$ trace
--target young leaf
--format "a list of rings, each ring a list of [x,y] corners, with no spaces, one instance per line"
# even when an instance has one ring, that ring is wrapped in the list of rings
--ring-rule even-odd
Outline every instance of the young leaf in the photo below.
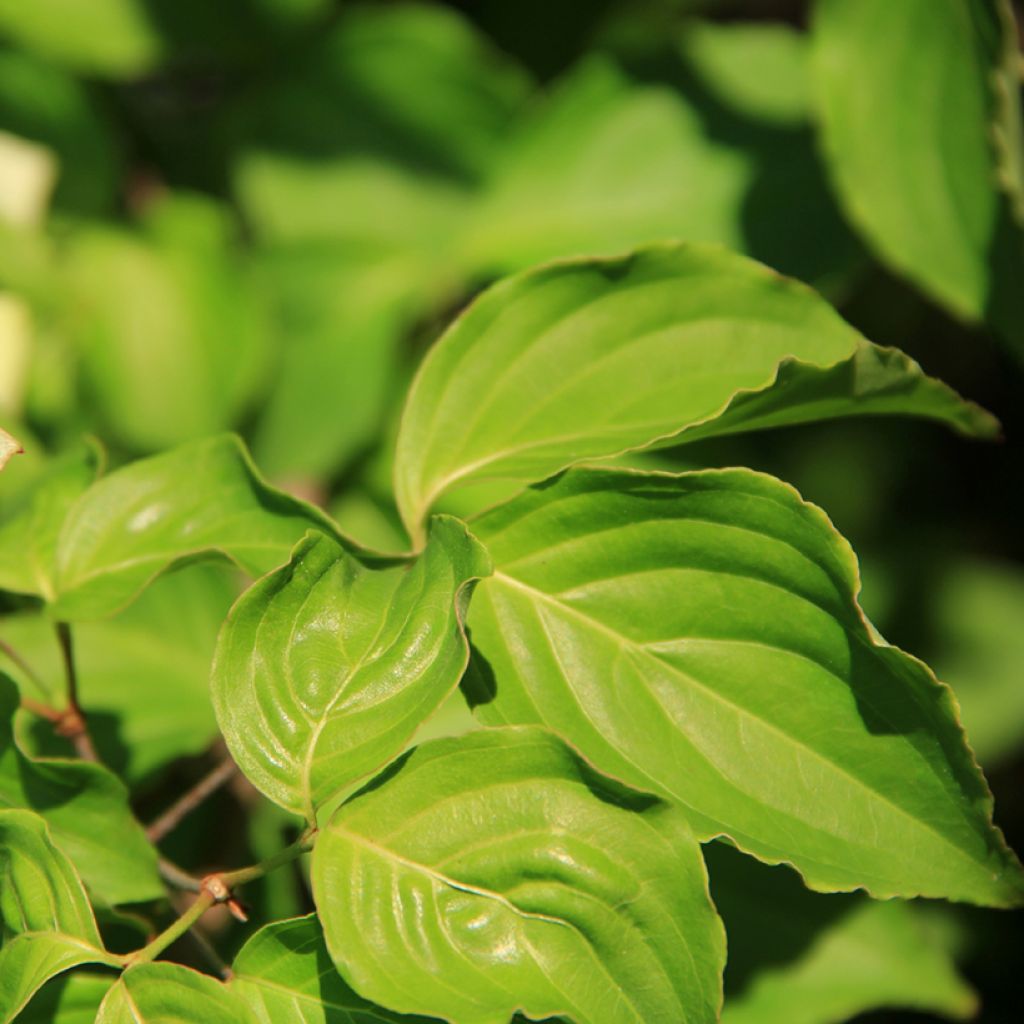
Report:
[[[415,562],[377,569],[364,564],[323,534],[307,537],[297,548],[291,563],[252,586],[235,605],[219,639],[212,677],[214,707],[230,751],[250,780],[270,799],[314,822],[319,807],[398,754],[424,718],[430,715],[457,685],[469,655],[462,629],[469,583],[490,571],[484,551],[458,520],[438,516],[425,551]]]
[[[951,695],[922,663],[883,643],[856,605],[856,558],[822,512],[779,481],[744,469],[671,475],[576,469],[477,519],[473,527],[492,555],[496,573],[480,586],[470,610],[470,635],[482,658],[473,677],[479,714],[488,722],[544,723],[571,741],[599,767],[635,785],[670,795],[684,807],[701,839],[723,834],[764,861],[791,861],[813,889],[866,889],[877,897],[926,895],[1006,907],[1024,901],[1024,872],[991,823],[991,796],[962,735]]]
[[[316,915],[268,924],[250,938],[237,955],[233,965],[230,986],[261,1024],[278,1024],[285,1021],[301,1021],[306,1024],[428,1024],[432,1019],[396,1014],[365,1001],[344,982],[332,963]]]
[[[313,507],[269,487],[258,474],[241,442],[231,434],[184,444],[171,451],[129,464],[97,482],[72,508],[61,531],[56,554],[54,617],[63,619],[100,618],[123,607],[159,574],[180,561],[206,554],[223,554],[252,576],[261,574],[285,561],[292,546],[310,528],[335,533],[331,520]]]
[[[20,701],[16,686],[0,672],[0,806],[31,809],[38,812],[51,828],[56,845],[74,864],[95,896],[110,904],[143,901],[161,896],[164,891],[157,874],[155,852],[129,809],[125,786],[102,765],[74,760],[29,760],[17,748],[13,739],[11,721]]]
[[[730,405],[743,392],[763,392],[773,425],[852,414],[903,412],[941,419],[965,433],[990,434],[995,421],[940,383],[924,377],[914,362],[877,353],[815,293],[744,258],[713,247],[663,243],[617,259],[589,259],[552,264],[503,281],[472,304],[429,353],[409,393],[398,441],[395,472],[397,502],[407,525],[414,534],[436,498],[452,488],[490,477],[527,481],[542,478],[574,462],[687,439],[686,429],[701,426],[700,437],[744,428],[730,417]],[[868,382],[846,365],[872,368]],[[828,387],[821,395],[812,382],[823,376]]]
[[[969,986],[958,976],[950,952],[921,926],[916,905],[897,901],[878,902],[859,895],[823,895],[809,892],[787,867],[767,867],[717,841],[704,847],[713,898],[726,926],[729,948],[723,1021],[727,1024],[832,1024],[872,1010],[899,1007],[959,1018],[970,1017],[978,1002]]]
[[[1000,158],[993,140],[997,127],[999,97],[994,85],[1006,52],[1003,33],[1011,33],[1012,17],[999,0],[823,0],[815,6],[813,67],[817,83],[825,148],[838,191],[855,221],[883,259],[957,314],[979,320],[992,303],[999,263],[992,260],[1001,232],[1016,235],[1011,263],[1019,280],[1022,246],[1018,232],[1007,224],[997,181]]]
[[[116,964],[117,960],[105,953],[83,886],[70,862],[51,842],[45,822],[30,810],[0,810],[0,918],[2,941],[0,952],[0,1024],[8,1024],[35,993],[51,977],[74,966],[86,963]]]
[[[101,455],[97,447],[91,444],[52,460],[5,508],[0,524],[0,589],[39,596],[51,602],[55,596],[53,574],[58,535],[70,506],[93,481],[99,471]]]
[[[96,1024],[178,1024],[186,1021],[207,1024],[254,1024],[246,1007],[232,990],[208,976],[174,963],[158,962],[139,964],[126,970],[108,992],[96,1017]]]
[[[708,896],[703,862],[685,819],[675,808],[598,775],[557,739],[535,728],[486,731],[425,744],[337,811],[313,848],[312,887],[328,948],[340,972],[363,996],[398,1011],[437,1015],[454,1024],[504,1024],[519,1010],[532,1019],[564,1014],[577,1024],[715,1021],[720,1004],[725,937]]]

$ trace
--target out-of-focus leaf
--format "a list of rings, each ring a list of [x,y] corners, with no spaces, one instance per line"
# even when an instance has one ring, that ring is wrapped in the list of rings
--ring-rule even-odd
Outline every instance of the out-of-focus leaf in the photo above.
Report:
[[[157,962],[140,964],[129,968],[108,991],[96,1017],[96,1024],[177,1024],[182,1021],[206,1024],[253,1024],[253,1018],[245,1005],[231,989],[208,976],[174,963]]]
[[[297,548],[291,563],[252,586],[234,607],[219,641],[211,680],[218,721],[233,756],[253,784],[276,803],[314,822],[321,807],[396,756],[418,727],[456,687],[469,655],[462,627],[470,583],[490,571],[485,553],[457,519],[435,519],[430,541],[416,562],[378,569],[362,563],[327,536],[310,536]]]
[[[198,754],[208,748],[218,733],[209,693],[209,674],[217,632],[237,592],[232,575],[217,566],[195,565],[162,576],[125,610],[111,619],[74,625],[74,646],[81,702],[88,712],[90,732],[102,760],[132,787],[175,758]],[[62,666],[51,623],[43,615],[19,615],[0,620],[0,637],[13,646],[40,675],[52,692],[59,692]],[[49,723],[26,714],[18,731],[25,747],[37,755],[70,754],[66,742],[55,737]],[[15,678],[24,693],[33,693],[14,665],[3,665]]]
[[[76,71],[118,78],[135,76],[155,66],[162,47],[158,31],[148,17],[147,4],[141,0],[91,0],[84,4],[77,0],[33,0],[29,4],[18,0],[0,0],[0,31],[26,48]]]
[[[55,844],[72,862],[96,899],[112,904],[143,901],[160,897],[164,891],[156,871],[156,853],[129,808],[127,789],[109,770],[98,764],[76,760],[32,760],[24,756],[13,741],[12,719],[20,701],[17,688],[6,675],[0,673],[0,807],[27,808],[36,811],[50,826]]]
[[[53,574],[58,535],[70,507],[95,479],[101,463],[101,454],[94,444],[87,444],[56,458],[24,488],[5,501],[0,514],[0,589],[39,596],[51,602],[55,596]]]
[[[1,809],[0,814],[0,966],[0,1023],[8,1024],[46,981],[66,969],[85,963],[117,963],[104,951],[86,894],[72,864],[50,840],[46,825],[41,817],[27,810]]]
[[[414,536],[433,503],[448,490],[490,478],[527,481],[540,479],[574,462],[742,430],[851,415],[901,412],[939,419],[968,434],[992,435],[997,423],[899,353],[872,347],[811,290],[744,258],[712,246],[665,243],[621,257],[560,262],[520,274],[489,289],[459,317],[426,357],[407,398],[397,445],[394,488],[404,523]]]
[[[251,575],[261,575],[287,560],[291,548],[309,529],[334,534],[334,524],[318,509],[269,487],[258,474],[240,440],[230,434],[186,444],[121,468],[95,483],[73,507],[63,526],[56,553],[56,601],[52,607],[55,618],[101,618],[123,607],[162,572],[183,560],[205,555],[222,555]]]
[[[106,993],[114,981],[114,974],[103,975],[84,971],[76,971],[52,979],[37,993],[17,1017],[18,1024],[94,1024],[97,1011]]]
[[[75,78],[59,68],[24,53],[11,50],[0,50],[0,128],[47,146],[57,160],[57,180],[53,201],[56,208],[79,214],[106,213],[113,205],[118,184],[119,158],[109,122],[101,113],[88,90]]]
[[[691,21],[686,24],[681,43],[682,52],[701,80],[721,103],[752,118],[787,125],[801,125],[811,118],[811,84],[809,79],[808,48],[805,35],[781,23]]]
[[[101,424],[121,442],[136,451],[156,450],[234,425],[263,379],[268,338],[265,306],[232,244],[227,213],[209,200],[176,195],[151,213],[144,233],[106,227],[83,228],[72,236],[67,257],[67,279],[75,314],[65,317],[67,329],[81,352],[82,367]]]
[[[1024,619],[1024,573],[1011,565],[967,560],[951,566],[938,587],[935,610],[936,649],[933,659],[940,674],[954,689],[971,745],[983,765],[990,766],[1019,751],[1024,739]]]
[[[438,252],[449,246],[453,229],[462,216],[468,187],[488,166],[526,87],[522,75],[493,53],[454,11],[437,6],[399,4],[386,7],[354,6],[343,12],[334,28],[300,56],[281,81],[271,80],[250,100],[238,126],[241,150],[235,177],[244,206],[261,233],[275,239],[340,238],[395,246],[419,254],[423,273],[438,273]]]
[[[361,245],[349,247],[326,243],[279,247],[262,261],[260,279],[273,297],[282,349],[271,392],[256,429],[253,447],[258,462],[273,479],[328,479],[379,435],[387,403],[398,386],[399,341],[413,314],[410,296],[421,288],[414,268],[404,256]]]
[[[806,890],[786,867],[768,868],[717,842],[704,847],[715,905],[723,917],[729,941],[729,961],[726,972],[725,1024],[832,1024],[873,1009],[898,1007],[962,1018],[972,1016],[977,1000],[968,985],[958,976],[949,952],[918,923],[915,905],[897,901],[875,902],[860,896],[819,895]]]
[[[472,680],[478,712],[487,724],[540,723],[564,736],[598,767],[640,788],[669,794],[684,808],[701,839],[722,835],[768,863],[791,862],[814,890],[865,890],[878,897],[926,895],[1004,907],[1024,904],[1024,870],[992,824],[992,797],[964,739],[952,697],[925,665],[879,639],[855,603],[859,584],[855,556],[822,512],[776,479],[743,469],[668,475],[577,469],[536,487],[471,523],[492,556],[496,571],[479,585],[470,609],[469,632],[481,657]]]
[[[285,1021],[301,1021],[306,1024],[428,1024],[427,1018],[396,1014],[367,1002],[347,985],[332,965],[316,915],[270,923],[256,933],[237,954],[233,966],[230,986],[261,1024],[280,1024]]]
[[[486,731],[420,746],[401,766],[384,774],[336,812],[314,847],[312,870],[314,895],[328,948],[342,975],[365,997],[399,1011],[432,1014],[458,1024],[506,1022],[518,1009],[532,1019],[564,1014],[578,1024],[647,1024],[654,1021],[715,1021],[720,1007],[725,935],[708,897],[703,861],[684,818],[675,808],[602,777],[550,734],[532,728]]]
[[[1000,188],[1000,157],[993,139],[1008,93],[996,91],[1007,50],[1004,34],[1012,31],[1012,18],[1000,0],[822,0],[815,6],[813,63],[827,155],[838,190],[852,218],[885,261],[955,313],[978,320],[990,313],[1019,340],[1021,326],[1006,323],[1003,302],[1008,301],[1018,319],[1022,309],[1019,281],[1024,270],[1024,243],[1019,229],[1010,223]]]

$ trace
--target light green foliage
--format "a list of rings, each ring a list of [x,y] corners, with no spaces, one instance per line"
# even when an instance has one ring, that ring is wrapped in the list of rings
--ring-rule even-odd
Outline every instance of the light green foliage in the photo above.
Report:
[[[416,532],[429,508],[447,490],[489,477],[526,481],[542,478],[576,461],[686,440],[685,430],[697,426],[701,437],[760,425],[741,392],[765,392],[754,408],[774,425],[832,416],[902,411],[945,420],[967,433],[992,433],[992,419],[922,373],[913,361],[876,352],[809,289],[722,249],[667,243],[614,259],[557,263],[512,278],[490,289],[457,320],[426,358],[407,399],[397,448],[395,480],[397,502],[409,530]],[[849,373],[843,363],[867,368],[867,372]]]
[[[880,641],[856,606],[857,566],[851,551],[822,513],[784,484],[745,469],[659,476],[625,472],[578,470],[529,492],[472,523],[494,559],[495,573],[479,587],[469,618],[473,642],[480,652],[475,698],[485,722],[541,722],[573,741],[597,766],[638,786],[669,794],[685,808],[701,838],[722,834],[765,861],[791,861],[815,890],[848,890],[861,886],[877,897],[928,895],[1002,906],[1024,902],[1024,872],[991,824],[991,799],[963,738],[950,694],[921,663]]]
[[[830,1024],[876,1008],[902,1007],[958,1018],[970,1017],[977,1008],[977,999],[965,982],[957,976],[950,951],[923,926],[916,905],[896,901],[878,902],[859,896],[823,896],[809,892],[786,867],[767,868],[717,842],[704,847],[715,905],[723,917],[729,939],[729,959],[726,972],[724,1024]]]
[[[113,974],[102,975],[84,971],[79,971],[57,977],[46,984],[33,998],[17,1018],[19,1024],[94,1024],[97,1011],[106,993],[115,979]]]
[[[244,1005],[230,989],[207,976],[177,964],[160,962],[140,964],[129,968],[111,988],[104,999],[96,1017],[96,1024],[179,1024],[186,1021],[207,1024],[251,1024],[251,1018]]]
[[[355,993],[340,977],[331,961],[316,915],[270,923],[256,933],[238,953],[232,966],[231,987],[260,1024],[278,1024],[284,1020],[299,1024],[428,1024],[426,1018],[396,1014],[367,1002]]]
[[[100,618],[123,607],[160,573],[184,559],[212,553],[225,556],[251,575],[258,575],[285,561],[292,546],[309,528],[333,533],[333,524],[315,508],[269,487],[259,476],[237,438],[227,435],[197,441],[124,467],[99,481],[77,502],[64,523],[56,553],[56,587],[58,595],[52,610],[56,618]]]
[[[86,5],[77,0],[34,0],[30,4],[17,0],[0,0],[0,29],[25,47],[77,71],[114,77],[131,76],[147,70],[155,64],[161,49],[161,40],[147,14],[147,5],[141,0],[90,0]]]
[[[0,1021],[7,1024],[50,977],[83,963],[114,963],[105,952],[82,884],[69,861],[51,842],[44,821],[30,811],[0,809],[0,923],[3,927],[0,948]]]
[[[209,693],[209,673],[217,632],[238,590],[233,575],[217,565],[194,565],[163,575],[126,609],[112,618],[77,624],[73,636],[81,700],[90,713],[90,732],[103,761],[134,788],[174,759],[199,754],[216,738],[218,732]],[[0,639],[11,645],[40,674],[51,702],[58,702],[63,672],[51,622],[42,614],[23,613],[0,621]],[[21,737],[35,754],[68,754],[68,744],[53,737],[49,723],[25,717]],[[24,695],[36,695],[30,679],[0,652],[0,665],[14,677]]]
[[[66,315],[70,336],[81,355],[83,376],[96,398],[101,423],[110,434],[133,451],[152,451],[233,426],[247,408],[262,380],[266,362],[267,316],[247,269],[241,264],[233,225],[223,207],[198,196],[178,195],[166,198],[149,211],[142,233],[102,227],[84,229],[73,234],[64,266],[72,308]]]
[[[983,0],[821,0],[815,6],[813,62],[825,150],[840,195],[860,229],[885,261],[960,316],[980,319],[1003,301],[995,293],[1014,284],[996,278],[1003,272],[1020,279],[1024,241],[1008,220],[997,184],[999,158],[994,137],[999,114],[995,75],[1006,58],[1003,34],[1011,25],[997,14],[998,3]]]
[[[375,567],[363,563],[327,536],[310,536],[297,548],[291,563],[253,586],[235,606],[220,639],[212,677],[213,697],[219,723],[233,755],[259,789],[275,802],[314,821],[321,806],[397,755],[422,721],[431,715],[458,683],[469,655],[462,628],[470,582],[490,571],[485,553],[458,520],[438,517],[423,555],[410,566]]]
[[[55,843],[75,866],[97,899],[113,904],[158,898],[163,892],[156,873],[156,854],[128,807],[126,787],[116,776],[100,765],[73,760],[32,760],[24,756],[14,743],[11,720],[18,703],[18,690],[6,676],[0,674],[0,808],[30,808],[38,812],[51,828]]]
[[[365,996],[405,1012],[435,1013],[456,1024],[500,1024],[518,1009],[535,1019],[564,1013],[579,1024],[665,1020],[713,1021],[720,1005],[719,973],[724,956],[723,933],[707,894],[703,861],[683,817],[674,808],[599,776],[559,741],[539,730],[511,728],[426,744],[336,812],[313,851],[313,890],[328,947],[343,976]]]

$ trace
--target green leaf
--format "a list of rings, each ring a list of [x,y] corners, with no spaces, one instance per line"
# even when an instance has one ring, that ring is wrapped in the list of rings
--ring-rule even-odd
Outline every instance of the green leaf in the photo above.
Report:
[[[243,205],[261,235],[279,240],[342,238],[393,246],[415,257],[424,277],[447,277],[437,253],[449,248],[454,225],[461,221],[472,185],[489,165],[527,86],[523,75],[492,51],[457,12],[438,6],[395,4],[382,8],[352,6],[286,69],[286,77],[268,80],[239,113],[240,156],[234,177]]]
[[[84,889],[71,863],[50,840],[44,820],[28,810],[4,810],[0,810],[0,923],[2,927],[2,947],[0,951],[0,1023],[7,1024],[50,977],[83,963],[116,964],[117,960],[105,953]]]
[[[58,534],[70,507],[95,479],[101,465],[101,454],[96,446],[88,445],[52,460],[24,489],[15,494],[0,516],[0,589],[37,595],[51,602],[55,596],[53,573]]]
[[[479,587],[470,611],[470,635],[481,656],[473,678],[478,711],[486,722],[541,722],[570,740],[601,769],[637,786],[669,795],[685,808],[700,838],[727,835],[741,848],[768,862],[790,861],[815,890],[862,889],[878,897],[926,895],[1003,906],[1024,902],[1024,872],[991,823],[991,795],[965,743],[949,690],[920,662],[881,641],[855,603],[859,579],[854,555],[823,514],[778,480],[744,469],[670,475],[576,469],[475,520],[472,527],[491,553],[496,572]]]
[[[252,586],[235,605],[219,639],[212,677],[212,693],[218,720],[232,754],[251,781],[269,798],[315,823],[317,811],[360,778],[378,769],[398,754],[424,718],[436,710],[457,685],[469,655],[462,627],[470,582],[490,571],[485,553],[458,520],[438,516],[425,551],[415,562],[378,569],[362,563],[332,539],[321,535],[308,537],[298,546],[291,563]]]
[[[261,1024],[278,1024],[285,1021],[301,1020],[305,1024],[426,1024],[428,1019],[396,1014],[367,1002],[354,992],[337,973],[331,960],[316,915],[268,924],[250,938],[234,959],[230,986]]]
[[[341,974],[365,997],[399,1011],[434,1014],[456,1024],[505,1024],[518,1009],[533,1019],[563,1014],[578,1024],[715,1020],[720,1005],[725,936],[707,894],[703,861],[684,818],[675,808],[598,775],[557,739],[538,729],[487,730],[423,745],[336,811],[313,851],[312,887],[329,951]]]
[[[787,867],[768,868],[718,842],[704,847],[714,901],[724,921],[729,941],[729,962],[726,970],[724,1024],[832,1024],[871,1010],[898,1007],[962,1018],[971,1016],[978,1002],[969,986],[958,976],[950,953],[921,926],[917,905],[896,901],[876,902],[859,895],[822,895],[809,892]]]
[[[185,1022],[201,1022],[205,1024],[251,1024],[252,1019],[246,1007],[229,988],[208,976],[174,963],[159,962],[140,964],[127,969],[104,997],[95,1024],[181,1024]]]
[[[90,733],[102,761],[133,787],[176,758],[199,754],[219,735],[209,693],[209,676],[217,632],[238,592],[233,575],[220,566],[198,564],[163,575],[126,609],[111,619],[75,624],[74,648],[80,700],[88,713]],[[63,684],[63,668],[51,621],[43,614],[21,614],[0,620],[0,635],[36,670],[52,696]],[[18,733],[24,747],[33,754],[70,755],[69,744],[55,735],[49,723],[26,713]],[[29,681],[12,662],[5,665],[25,695],[33,695]]]
[[[427,356],[409,394],[398,440],[395,475],[397,502],[413,534],[436,499],[450,489],[491,477],[528,481],[542,478],[576,461],[687,440],[686,429],[700,426],[701,437],[743,429],[754,398],[738,398],[741,392],[762,392],[754,408],[770,410],[769,425],[833,416],[899,411],[944,420],[965,433],[992,434],[995,421],[938,382],[925,377],[911,360],[874,350],[815,293],[744,258],[712,247],[663,243],[620,258],[560,262],[508,279],[489,290],[465,311]],[[735,420],[730,403],[742,404]]]
[[[52,979],[36,994],[17,1018],[18,1024],[94,1024],[97,1011],[105,995],[114,981],[114,977],[82,971],[76,971]]]
[[[56,554],[56,585],[58,596],[52,610],[55,617],[65,619],[100,618],[123,607],[160,573],[183,560],[211,554],[224,555],[250,575],[259,575],[286,561],[291,548],[309,528],[334,533],[333,523],[317,509],[269,487],[259,475],[239,439],[226,435],[185,444],[171,451],[133,463],[98,481],[73,507],[62,529]]]
[[[958,315],[979,320],[994,301],[1000,235],[1009,230],[1014,236],[1011,275],[1020,275],[1022,242],[1007,224],[997,181],[999,156],[993,141],[998,115],[995,81],[1007,51],[1003,33],[1012,29],[1012,17],[1001,18],[992,0],[822,0],[815,7],[813,60],[825,147],[837,189],[852,218],[884,260]]]
[[[268,340],[267,310],[237,247],[236,229],[226,208],[195,195],[170,195],[148,211],[143,232],[103,227],[81,228],[68,240],[63,297],[70,306],[63,321],[81,356],[81,370],[93,398],[90,408],[104,429],[132,451],[154,451],[233,426],[252,401],[263,381]]]
[[[154,67],[160,52],[161,41],[147,14],[147,5],[139,0],[92,0],[85,6],[77,0],[39,0],[30,4],[15,0],[0,0],[0,30],[22,47],[34,51],[76,71],[118,78],[136,75]]]
[[[14,744],[11,721],[19,702],[18,689],[0,672],[0,808],[30,808],[38,813],[51,827],[55,843],[74,864],[95,897],[112,905],[158,898],[164,891],[156,871],[156,853],[129,809],[126,788],[109,770],[97,764],[73,760],[30,760]]]

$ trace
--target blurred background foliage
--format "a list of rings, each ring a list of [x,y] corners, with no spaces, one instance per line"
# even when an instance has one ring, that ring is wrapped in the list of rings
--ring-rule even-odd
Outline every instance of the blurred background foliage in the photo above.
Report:
[[[824,507],[862,556],[867,610],[887,638],[931,662],[958,694],[968,735],[996,793],[997,820],[1018,850],[1024,849],[1024,346],[1024,275],[1004,229],[1020,196],[1015,39],[1002,66],[1002,190],[960,198],[997,227],[968,246],[915,232],[914,204],[926,223],[948,224],[925,184],[889,211],[881,194],[851,198],[844,168],[888,169],[903,134],[916,130],[899,110],[942,84],[921,81],[915,55],[945,46],[949,132],[970,121],[971,35],[928,38],[930,18],[915,38],[895,41],[882,32],[868,54],[842,50],[858,27],[829,21],[831,59],[814,74],[809,4],[800,0],[482,0],[424,4],[281,0],[0,0],[0,419],[28,448],[0,477],[0,515],[86,433],[100,439],[109,466],[223,428],[240,431],[269,478],[328,507],[355,538],[384,550],[406,546],[391,500],[389,455],[402,395],[424,349],[475,292],[500,276],[555,257],[613,252],[662,237],[720,242],[816,286],[874,342],[897,345],[1003,420],[1005,441],[982,447],[918,423],[849,421],[692,445],[656,457],[668,466],[743,464],[775,472]],[[786,868],[766,869],[726,849],[710,850],[712,885],[730,933],[726,1020],[736,1024],[970,1016],[981,1001],[983,1020],[1020,1020],[1021,915],[811,895]],[[151,817],[213,762],[216,729],[205,686],[214,637],[239,582],[217,567],[193,566],[167,576],[122,615],[80,629],[80,685],[104,759],[127,779],[143,817]],[[274,850],[293,823],[239,783],[207,804],[168,843],[169,854],[186,863],[240,863]],[[59,670],[50,635],[32,602],[0,594],[0,634],[32,667],[6,664],[29,693],[55,687]],[[307,909],[303,879],[282,873],[253,886],[254,923]],[[820,127],[823,115],[845,100],[863,105],[879,144],[872,152]],[[18,724],[27,749],[60,754],[62,743],[27,717]],[[54,982],[33,1004],[31,1020],[56,1020],[67,982]],[[973,158],[969,138],[945,159],[952,180]],[[992,20],[976,27],[979,48],[1003,46]],[[114,942],[138,926],[113,913],[104,924]],[[234,948],[245,935],[235,926],[217,941]],[[907,161],[910,175],[939,173]]]

